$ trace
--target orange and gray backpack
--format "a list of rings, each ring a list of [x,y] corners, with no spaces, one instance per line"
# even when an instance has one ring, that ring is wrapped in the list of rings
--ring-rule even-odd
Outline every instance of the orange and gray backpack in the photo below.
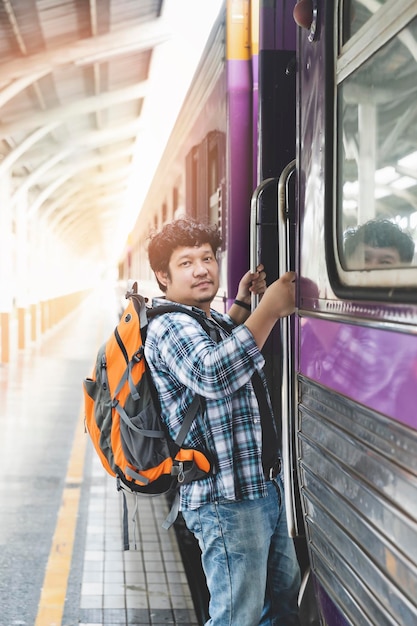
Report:
[[[196,394],[185,415],[182,426],[175,441],[170,437],[162,420],[158,395],[145,359],[144,350],[148,320],[157,315],[177,311],[193,315],[192,311],[180,305],[170,305],[147,308],[144,298],[137,293],[137,283],[134,283],[131,290],[125,294],[129,302],[111,336],[99,349],[92,375],[83,380],[85,424],[95,449],[106,471],[117,478],[117,488],[150,495],[167,493],[184,483],[207,476],[212,467],[206,453],[200,450],[183,447],[183,443],[203,399]],[[163,526],[168,529],[176,518],[177,511],[174,506]]]

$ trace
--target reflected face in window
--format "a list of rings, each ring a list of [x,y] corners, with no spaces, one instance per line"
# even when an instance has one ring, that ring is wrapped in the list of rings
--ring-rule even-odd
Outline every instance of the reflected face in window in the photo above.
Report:
[[[353,255],[348,260],[348,265],[349,269],[372,269],[390,266],[392,267],[404,265],[400,257],[399,251],[393,247],[384,247],[380,248],[371,246],[363,243],[359,243]]]
[[[410,234],[404,231],[395,223],[389,220],[370,220],[364,224],[348,230],[345,235],[345,244],[344,249],[346,268],[353,270],[362,269],[366,270],[405,266],[410,265],[413,260],[415,244]]]

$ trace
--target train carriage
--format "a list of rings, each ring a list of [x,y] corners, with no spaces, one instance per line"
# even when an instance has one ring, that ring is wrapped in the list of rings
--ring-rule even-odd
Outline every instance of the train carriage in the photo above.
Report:
[[[311,565],[323,624],[410,625],[417,623],[417,418],[416,257],[412,253],[416,237],[417,199],[416,105],[417,73],[417,2],[351,0],[342,2],[314,1],[310,32],[300,29],[297,55],[298,71],[297,204],[293,207],[295,229],[283,221],[281,226],[289,235],[281,241],[294,251],[295,268],[299,276],[298,310],[294,327],[287,323],[288,379],[288,444],[294,441],[299,484],[298,491],[291,490],[293,515],[290,524],[294,534],[300,524],[307,535]],[[385,252],[397,253],[390,232],[412,250],[405,257],[389,259]],[[367,235],[383,228],[388,233],[385,241]],[[360,250],[353,255],[351,242],[360,237]],[[297,518],[296,499],[301,498],[303,518]]]

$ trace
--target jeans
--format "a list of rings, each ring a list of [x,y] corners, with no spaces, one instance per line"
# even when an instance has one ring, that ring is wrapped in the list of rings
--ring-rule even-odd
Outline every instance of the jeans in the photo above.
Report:
[[[198,540],[202,554],[202,563],[210,596],[209,612],[210,618],[205,626],[299,626],[297,599],[300,583],[300,572],[292,539],[288,536],[283,488],[280,476],[267,483],[268,497],[235,502],[226,501],[209,503],[197,509],[182,512],[186,525]]]

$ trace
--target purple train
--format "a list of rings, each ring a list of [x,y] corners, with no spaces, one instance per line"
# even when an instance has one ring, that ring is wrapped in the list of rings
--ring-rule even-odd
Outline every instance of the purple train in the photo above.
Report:
[[[148,279],[145,247],[148,230],[185,213],[216,223],[222,228],[221,288],[216,306],[227,307],[242,273],[262,259],[270,280],[292,268],[298,275],[297,314],[281,323],[265,348],[266,368],[276,413],[281,422],[289,530],[296,544],[305,578],[300,599],[301,623],[334,626],[415,626],[417,620],[417,260],[414,251],[417,229],[417,4],[416,0],[300,0],[293,16],[295,1],[228,1],[219,16],[131,238],[129,253],[120,268],[121,278]]]

